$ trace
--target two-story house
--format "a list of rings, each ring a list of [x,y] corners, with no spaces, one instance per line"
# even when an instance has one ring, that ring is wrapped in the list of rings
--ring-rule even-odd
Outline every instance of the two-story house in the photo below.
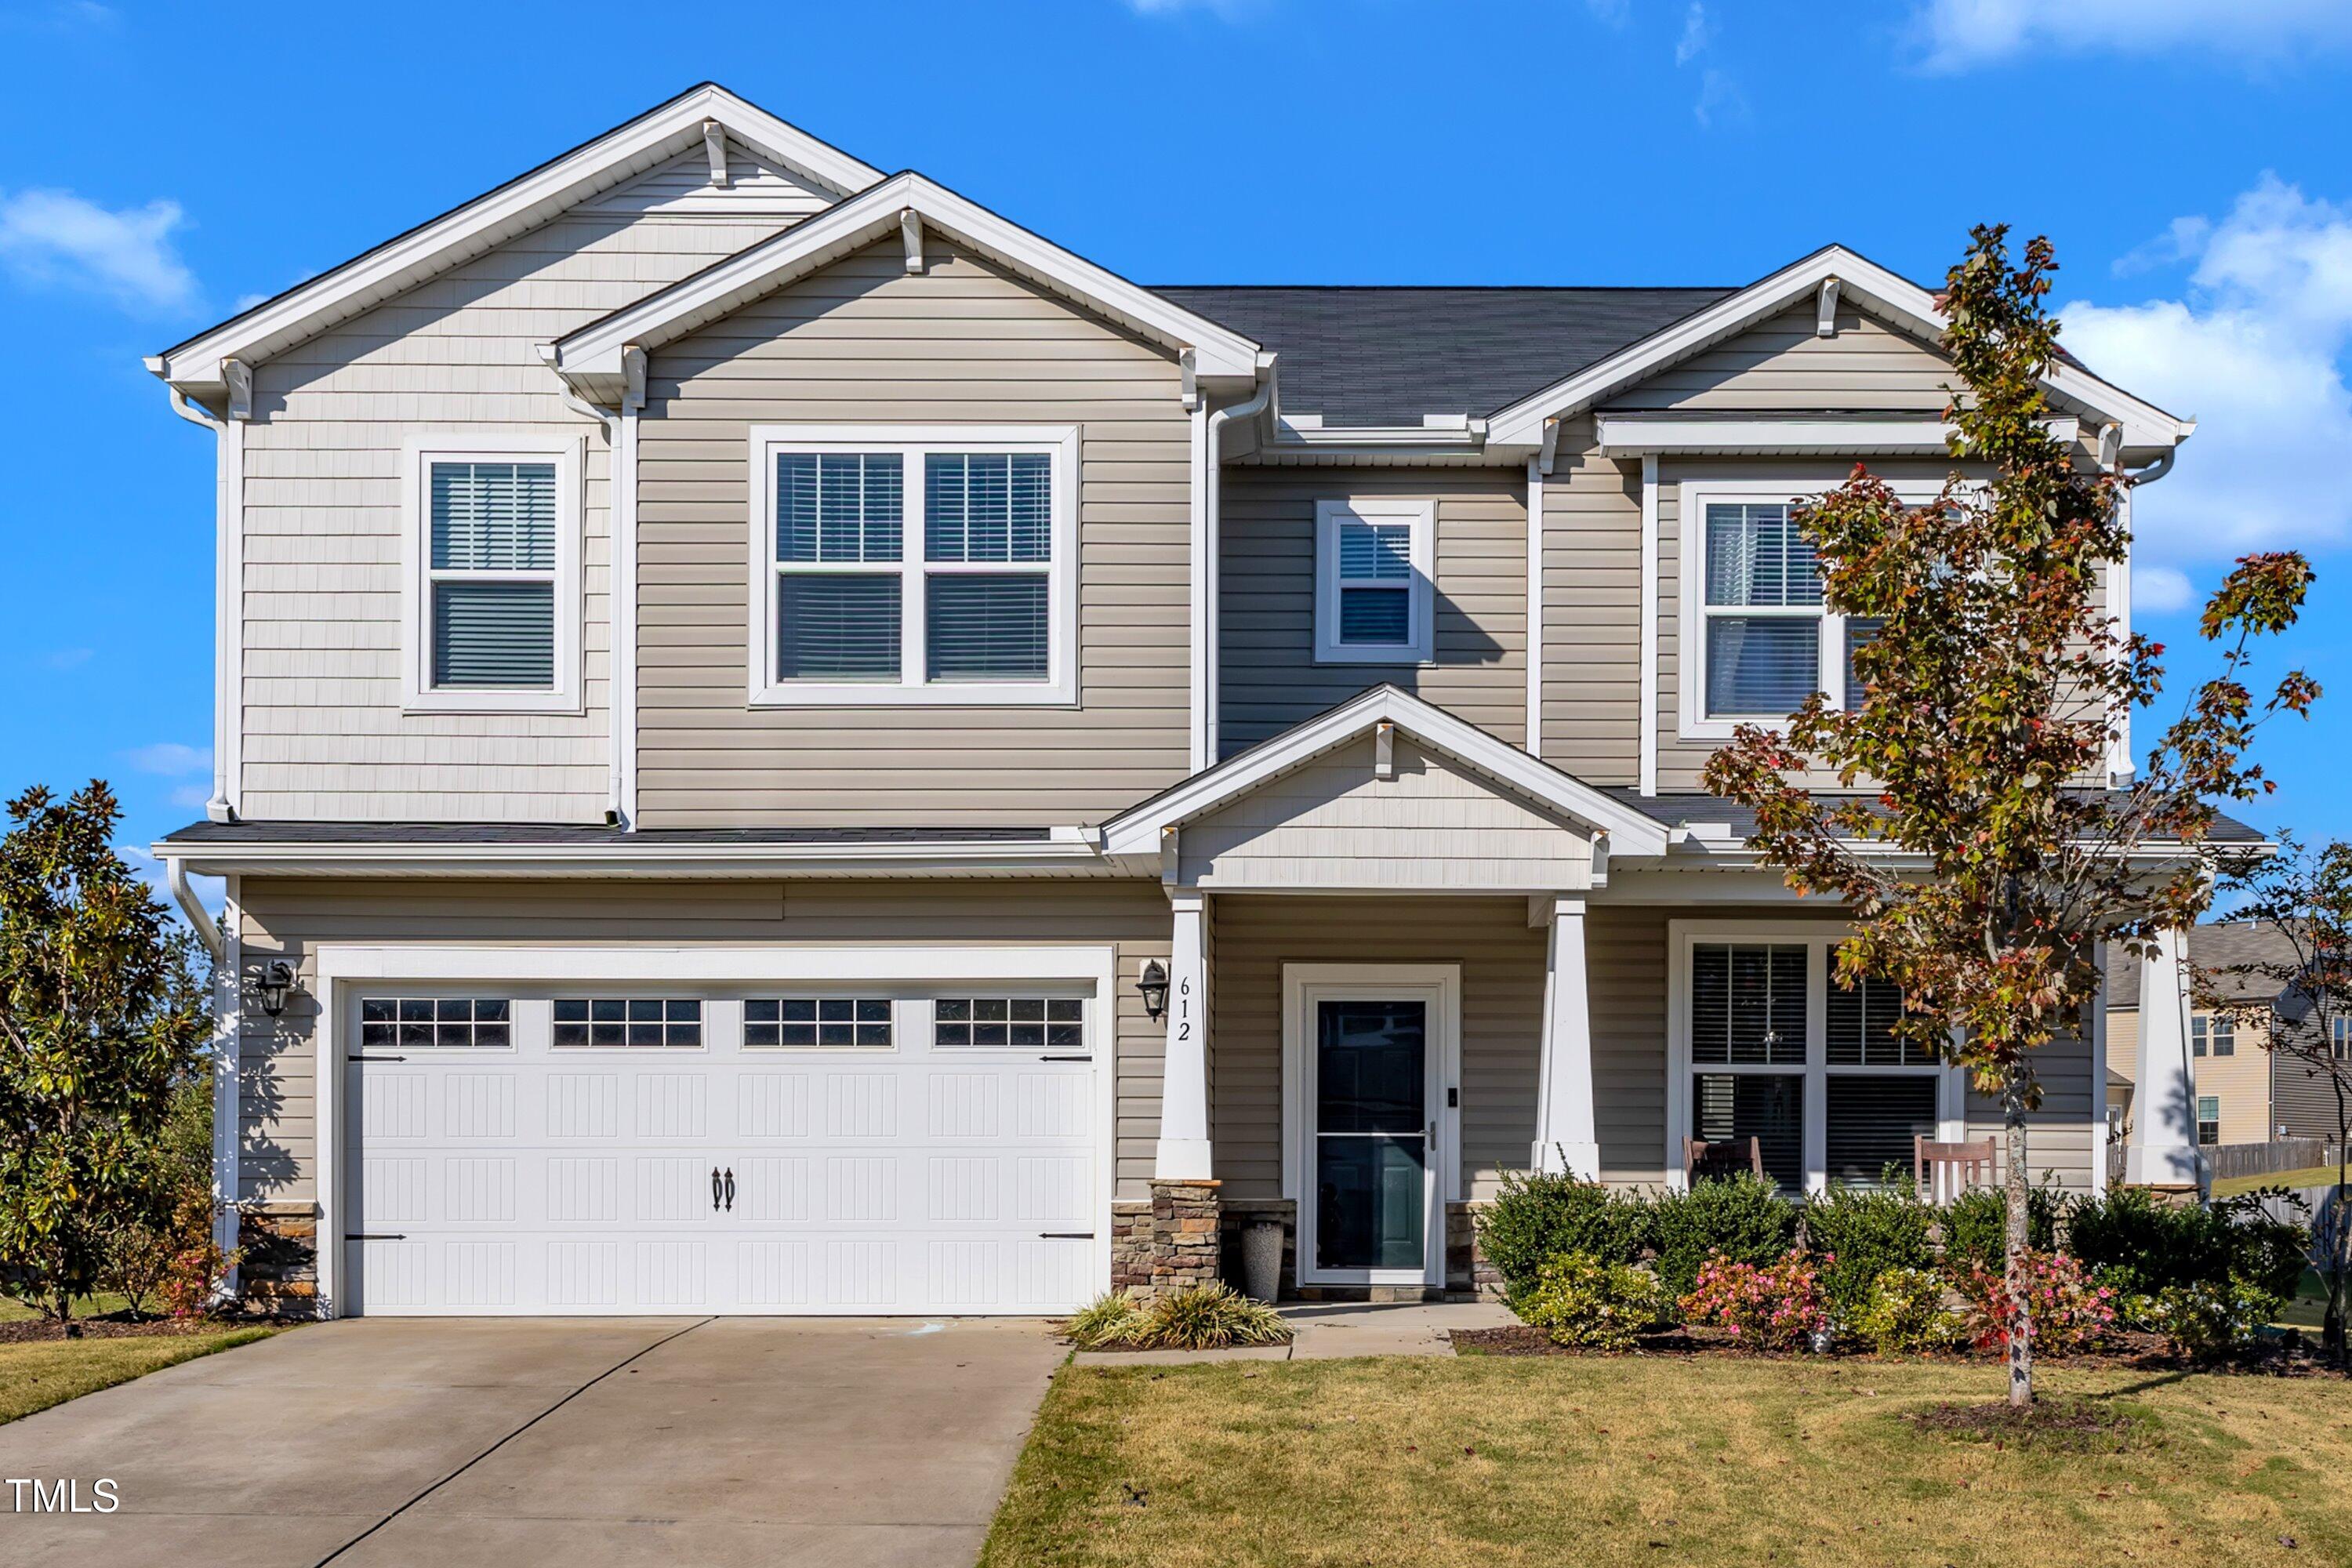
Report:
[[[1998,1133],[1997,1110],[1885,1032],[1894,998],[1830,982],[1837,912],[1791,900],[1697,773],[1731,726],[1843,688],[1855,626],[1829,613],[1790,507],[1862,461],[1927,495],[1946,472],[1948,368],[1930,292],[1835,246],[1742,288],[1141,288],[915,173],[888,175],[706,85],[154,357],[178,411],[214,432],[219,455],[218,773],[209,816],[157,847],[173,872],[227,878],[225,920],[184,900],[226,954],[220,1172],[251,1291],[346,1312],[1040,1312],[1213,1268],[1220,1231],[1279,1219],[1299,1289],[1438,1290],[1471,1279],[1470,1205],[1531,1164],[1635,1184],[1683,1181],[1685,1138],[1754,1140],[1787,1189],[1874,1180],[1923,1134]],[[2097,1022],[2046,1058],[2032,1160],[2074,1187],[2102,1183],[2103,1038]],[[2058,425],[2088,465],[2164,465],[2191,426],[2067,362],[2050,376]],[[2193,1134],[2151,1118],[2146,1174],[2194,1171]]]

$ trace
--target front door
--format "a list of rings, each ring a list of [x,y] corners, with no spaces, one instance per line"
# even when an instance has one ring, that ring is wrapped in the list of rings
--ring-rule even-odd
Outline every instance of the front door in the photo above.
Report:
[[[1452,1099],[1450,979],[1401,982],[1298,975],[1291,1013],[1292,1101],[1297,1110],[1292,1187],[1299,1205],[1299,1278],[1305,1283],[1442,1283],[1444,1175],[1452,1149],[1448,1100]]]

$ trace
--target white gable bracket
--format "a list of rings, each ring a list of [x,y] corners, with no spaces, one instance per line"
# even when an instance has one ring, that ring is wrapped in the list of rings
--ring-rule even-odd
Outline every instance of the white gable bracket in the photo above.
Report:
[[[1823,279],[1820,287],[1817,307],[1816,335],[1822,338],[1833,338],[1837,332],[1836,313],[1841,287],[1840,279],[1833,275]]]
[[[915,209],[910,206],[900,210],[899,225],[904,252],[904,270],[910,275],[919,275],[924,269],[923,237],[921,218]]]
[[[718,120],[705,120],[701,128],[709,170],[709,184],[718,187],[727,187],[730,182],[724,127]]]

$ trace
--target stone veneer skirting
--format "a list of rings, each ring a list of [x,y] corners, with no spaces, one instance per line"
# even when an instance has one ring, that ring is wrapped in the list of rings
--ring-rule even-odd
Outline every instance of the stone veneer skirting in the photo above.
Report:
[[[318,1309],[317,1263],[318,1225],[315,1205],[307,1202],[247,1204],[239,1206],[237,1237],[242,1255],[238,1266],[239,1298],[248,1309],[278,1316],[302,1317],[314,1316]]]
[[[1115,1205],[1112,1224],[1112,1286],[1147,1299],[1160,1292],[1211,1282],[1222,1277],[1220,1229],[1220,1183],[1213,1181],[1154,1181],[1149,1204]]]

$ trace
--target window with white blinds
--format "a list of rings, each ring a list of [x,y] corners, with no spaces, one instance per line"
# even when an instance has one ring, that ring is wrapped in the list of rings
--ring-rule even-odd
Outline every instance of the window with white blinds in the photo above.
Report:
[[[409,625],[412,654],[404,680],[405,705],[415,710],[557,710],[577,708],[578,442],[568,438],[521,437],[441,450],[421,442],[409,447],[410,555],[415,564]]]
[[[761,501],[767,647],[751,699],[778,704],[896,702],[1003,703],[1075,700],[1076,432],[1055,427],[768,427],[752,433],[769,482]]]
[[[1420,663],[1432,659],[1433,507],[1429,501],[1387,498],[1358,498],[1318,502],[1316,657],[1318,662]]]
[[[1903,1005],[1899,988],[1874,977],[1849,988],[1834,978],[1833,951],[1843,934],[1829,927],[1790,927],[1757,922],[1676,922],[1672,1035],[1674,1112],[1669,1119],[1670,1168],[1681,1169],[1684,1136],[1745,1145],[1752,1138],[1768,1175],[1788,1192],[1880,1184],[1890,1167],[1909,1170],[1915,1137],[1958,1133],[1944,1122],[1959,1112],[1958,1083],[1934,1050],[1894,1033]]]

